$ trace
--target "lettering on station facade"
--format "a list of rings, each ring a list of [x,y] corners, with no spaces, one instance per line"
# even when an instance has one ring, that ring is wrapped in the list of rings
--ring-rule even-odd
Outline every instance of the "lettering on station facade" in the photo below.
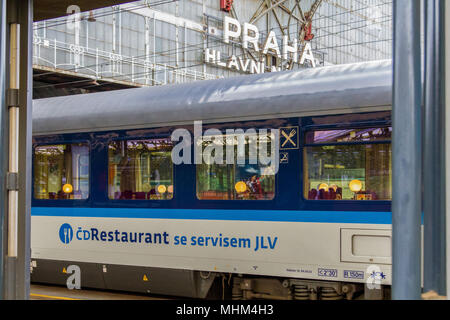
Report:
[[[273,30],[269,32],[264,41],[262,46],[260,46],[260,32],[256,26],[246,22],[242,26],[237,19],[225,16],[223,26],[223,42],[228,44],[232,41],[242,40],[241,44],[243,49],[252,49],[254,53],[259,54],[259,61],[251,58],[246,58],[241,56],[233,55],[224,60],[220,51],[210,48],[206,48],[204,52],[204,61],[206,63],[232,70],[255,74],[264,73],[266,69],[265,59],[268,54],[275,56],[283,61],[292,60],[293,63],[298,63],[302,65],[308,62],[314,67],[316,67],[316,63],[310,42],[306,41],[301,51],[299,50],[298,39],[289,40],[287,35],[283,35],[281,46]],[[276,66],[271,66],[270,72],[281,71],[283,68]]]

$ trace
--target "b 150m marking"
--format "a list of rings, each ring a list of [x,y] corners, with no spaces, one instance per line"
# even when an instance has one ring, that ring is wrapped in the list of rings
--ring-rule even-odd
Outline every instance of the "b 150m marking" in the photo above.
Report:
[[[344,278],[351,279],[358,279],[363,280],[364,278],[364,272],[362,271],[356,271],[348,270],[344,270]]]

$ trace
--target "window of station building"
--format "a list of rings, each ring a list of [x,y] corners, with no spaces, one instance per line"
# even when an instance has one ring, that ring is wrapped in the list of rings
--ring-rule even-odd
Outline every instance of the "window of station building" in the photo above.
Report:
[[[162,139],[131,140],[125,141],[114,141],[109,144],[108,189],[108,195],[110,199],[141,200],[169,200],[173,198],[174,189],[173,184],[173,166],[171,156],[172,144],[171,139]]]
[[[89,195],[89,145],[85,143],[80,143],[76,144],[67,144],[39,146],[35,147],[34,154],[34,199],[47,199],[51,200],[58,199],[87,199]]]
[[[273,136],[257,136],[254,138],[246,138],[244,144],[245,148],[239,148],[238,143],[239,139],[233,135],[225,135],[210,139],[209,137],[198,142],[201,146],[203,159],[202,163],[197,165],[197,197],[201,200],[272,200],[275,195],[275,170],[272,162],[263,161],[259,161],[257,155],[263,154],[268,157],[272,157],[272,142]],[[221,155],[216,157],[216,150],[220,150]],[[218,163],[217,159],[223,158],[222,163]],[[263,148],[268,148],[262,152]],[[227,157],[232,160],[227,161]]]
[[[390,201],[392,197],[392,162],[391,141],[392,127],[379,128],[311,131],[305,134],[304,162],[304,198],[310,200],[379,200]]]

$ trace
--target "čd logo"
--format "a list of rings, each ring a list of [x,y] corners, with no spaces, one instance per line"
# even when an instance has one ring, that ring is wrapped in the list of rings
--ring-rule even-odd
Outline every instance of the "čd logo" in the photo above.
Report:
[[[59,236],[62,243],[67,244],[71,242],[73,238],[73,230],[70,224],[64,223],[66,224],[61,225],[60,229],[59,230]]]

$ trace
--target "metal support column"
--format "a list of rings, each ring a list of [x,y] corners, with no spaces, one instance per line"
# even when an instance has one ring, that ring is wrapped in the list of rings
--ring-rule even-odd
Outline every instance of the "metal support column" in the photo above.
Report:
[[[446,107],[445,105],[446,111],[445,117],[446,119],[446,151],[445,149],[446,155],[446,185],[450,187],[450,147],[447,145],[450,141],[450,63],[445,63],[445,73]],[[447,238],[446,245],[446,259],[447,283],[446,285],[447,289],[447,297],[450,301],[450,197],[446,197],[446,231],[447,229],[446,238]],[[445,61],[450,61],[450,32],[446,32],[445,37]],[[446,4],[445,7],[445,29],[450,31],[450,5]]]
[[[32,52],[33,46],[32,42],[33,28],[33,0],[19,0],[19,12],[18,19],[21,26],[20,49],[21,47],[20,62],[20,77],[19,104],[20,108],[19,125],[19,176],[18,183],[19,187],[18,208],[18,253],[16,276],[16,299],[28,299],[30,287],[30,269],[31,249],[30,245],[31,225],[31,201],[32,179],[32,82],[33,78],[32,61]]]
[[[2,182],[6,180],[8,156],[7,148],[8,148],[6,131],[7,129],[7,109],[5,96],[6,82],[6,41],[6,5],[5,1],[1,1],[0,4],[0,182]],[[5,219],[7,210],[6,203],[7,197],[4,183],[0,183],[0,300],[4,298],[4,261],[6,246],[7,225]]]
[[[445,76],[444,72],[445,64],[445,55],[444,0],[427,0],[425,8],[426,12],[425,71],[425,101],[424,124],[424,156],[423,160],[424,210],[424,292],[434,291],[444,297],[446,290],[445,233],[445,205],[446,187],[445,176],[441,173],[445,172]]]
[[[29,299],[30,269],[30,221],[31,199],[31,128],[32,76],[32,0],[1,1],[6,4],[8,25],[6,29],[8,50],[5,50],[5,55],[9,61],[7,76],[5,82],[7,87],[6,96],[9,117],[9,121],[3,121],[2,126],[6,122],[9,126],[7,143],[2,145],[8,152],[1,152],[7,156],[8,168],[4,185],[6,189],[1,196],[7,199],[8,208],[3,216],[8,221],[4,225],[4,231],[7,225],[7,236],[3,236],[2,240],[8,244],[2,247],[7,249],[4,270],[4,286],[3,291],[5,299]],[[5,133],[5,127],[2,127],[3,133]]]
[[[393,2],[394,8],[394,71],[393,94],[393,194],[392,209],[393,239],[392,244],[393,255],[392,262],[393,274],[392,297],[397,300],[412,299],[420,299],[421,295],[421,190],[422,184],[421,173],[422,169],[421,114],[421,59],[420,42],[417,37],[420,33],[420,0],[398,0]]]

